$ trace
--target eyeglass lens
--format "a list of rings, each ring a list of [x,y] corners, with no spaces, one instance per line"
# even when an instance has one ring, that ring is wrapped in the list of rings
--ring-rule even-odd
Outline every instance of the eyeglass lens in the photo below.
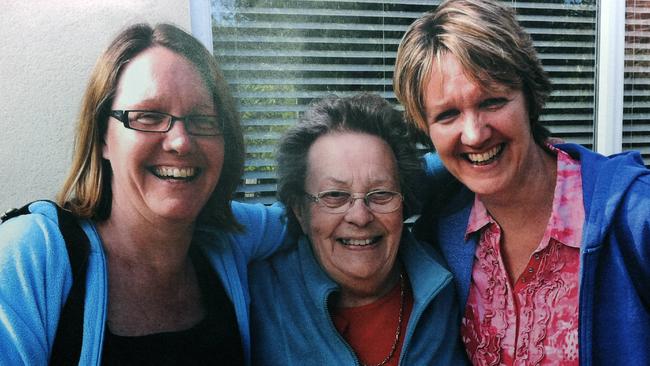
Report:
[[[320,193],[315,197],[325,210],[331,213],[342,213],[348,211],[354,204],[355,200],[362,200],[366,207],[372,211],[378,213],[389,213],[398,209],[401,204],[401,196],[398,192],[386,191],[376,191],[370,192],[364,195],[359,194],[355,195],[349,192],[341,191],[329,191]]]
[[[185,127],[190,134],[197,135],[217,135],[222,133],[222,129],[216,116],[200,115],[191,115],[183,117],[177,117],[160,112],[152,111],[126,111],[129,127],[136,130],[148,132],[166,132],[170,130],[175,122],[181,120],[185,122]]]

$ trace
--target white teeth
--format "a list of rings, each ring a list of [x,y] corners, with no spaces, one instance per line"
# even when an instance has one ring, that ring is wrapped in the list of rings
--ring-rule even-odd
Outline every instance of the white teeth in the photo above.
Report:
[[[153,170],[155,174],[162,177],[181,178],[186,178],[194,176],[196,173],[196,169],[189,167],[185,168],[167,167],[157,167]]]
[[[503,145],[497,145],[491,149],[486,152],[482,153],[468,153],[467,156],[470,161],[474,163],[481,163],[489,160],[496,156],[501,150],[502,146]]]
[[[368,245],[373,243],[375,241],[372,239],[341,239],[341,240],[345,245],[362,246]]]

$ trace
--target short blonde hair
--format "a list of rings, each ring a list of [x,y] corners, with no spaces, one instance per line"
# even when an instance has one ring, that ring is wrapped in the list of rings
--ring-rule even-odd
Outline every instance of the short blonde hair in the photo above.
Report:
[[[232,195],[238,184],[242,173],[245,153],[242,133],[236,106],[228,87],[215,59],[198,40],[172,24],[159,24],[153,27],[146,24],[136,24],[127,28],[118,35],[99,58],[92,73],[84,95],[76,129],[75,144],[71,169],[57,197],[58,204],[71,210],[77,217],[104,220],[110,216],[112,197],[111,184],[112,170],[109,162],[102,158],[102,152],[109,114],[123,65],[144,51],[155,46],[161,46],[177,53],[189,60],[196,68],[212,95],[215,108],[215,114],[224,121],[224,140],[225,144],[224,163],[218,184],[199,216],[199,220],[207,222],[219,228],[233,230],[242,229],[233,216],[230,206]]]
[[[427,13],[412,23],[403,37],[398,49],[393,80],[394,91],[398,99],[404,106],[407,120],[426,133],[428,129],[424,107],[424,89],[433,72],[433,64],[439,65],[443,55],[450,54],[457,58],[466,72],[468,77],[483,87],[489,89],[494,82],[510,87],[522,90],[526,98],[532,133],[536,142],[542,146],[550,134],[548,130],[539,123],[539,117],[551,90],[550,80],[544,71],[530,37],[517,21],[513,10],[496,1],[488,0],[446,0],[434,11]]]

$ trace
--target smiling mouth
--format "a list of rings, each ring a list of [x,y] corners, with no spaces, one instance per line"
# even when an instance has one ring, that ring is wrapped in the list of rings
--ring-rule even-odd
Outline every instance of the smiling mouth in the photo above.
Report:
[[[167,167],[157,166],[149,168],[149,170],[152,174],[161,179],[177,180],[182,181],[190,181],[194,179],[198,176],[200,172],[200,168],[188,167],[183,168],[171,167]]]
[[[463,154],[466,160],[475,165],[479,165],[480,166],[489,164],[499,158],[504,150],[505,144],[503,143],[498,145],[483,153],[471,153]]]
[[[374,244],[378,242],[381,238],[381,236],[376,236],[376,237],[364,239],[352,239],[340,238],[336,240],[346,246],[361,247],[369,246]]]

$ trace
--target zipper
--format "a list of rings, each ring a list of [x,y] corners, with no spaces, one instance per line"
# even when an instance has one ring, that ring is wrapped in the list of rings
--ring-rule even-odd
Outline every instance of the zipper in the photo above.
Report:
[[[323,307],[325,309],[325,313],[330,325],[330,329],[334,332],[335,336],[344,346],[347,349],[350,356],[354,361],[354,366],[360,366],[360,363],[354,351],[351,346],[347,343],[340,333],[337,331],[332,319],[329,311],[328,300],[330,296],[334,291],[329,289],[324,296]]]
[[[413,298],[413,311],[411,315],[407,324],[406,332],[404,340],[400,354],[398,365],[402,365],[405,355],[408,354],[408,347],[414,332],[415,327],[419,322],[421,316],[423,312],[431,302],[439,293],[442,289],[449,285],[452,280],[452,275],[447,275],[444,281],[440,285],[437,290],[429,294],[429,295],[425,300],[422,306],[416,309],[415,295]],[[411,286],[411,290],[413,293],[413,286]]]

